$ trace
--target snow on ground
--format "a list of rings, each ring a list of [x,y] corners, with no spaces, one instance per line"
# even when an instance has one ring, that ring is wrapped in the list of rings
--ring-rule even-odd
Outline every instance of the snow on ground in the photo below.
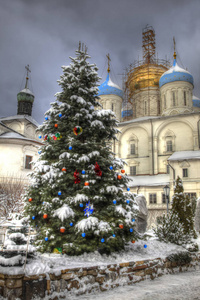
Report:
[[[101,293],[90,295],[74,296],[70,296],[70,300],[108,300],[200,300],[200,270],[195,271],[190,271],[182,273],[167,275],[157,278],[153,280],[146,280],[142,282],[127,286],[120,287]],[[44,300],[48,300],[47,296]],[[35,300],[40,300],[36,298]],[[62,298],[57,298],[59,300]]]
[[[146,240],[140,240],[135,242],[134,244],[130,243],[127,247],[126,251],[123,251],[118,253],[114,253],[110,256],[104,255],[101,256],[98,252],[80,255],[81,256],[70,256],[59,254],[46,254],[38,255],[37,258],[30,263],[26,265],[25,271],[26,275],[42,274],[47,273],[54,273],[57,275],[59,275],[63,269],[67,269],[79,267],[89,267],[99,265],[115,264],[123,262],[134,261],[138,261],[148,259],[159,258],[164,258],[172,253],[186,250],[181,246],[176,245],[168,243],[160,242],[153,236],[152,232],[148,232],[152,235]],[[7,274],[20,274],[24,273],[24,267],[0,267],[0,273]],[[199,239],[195,240],[200,246],[200,236]],[[143,248],[146,243],[147,248]]]

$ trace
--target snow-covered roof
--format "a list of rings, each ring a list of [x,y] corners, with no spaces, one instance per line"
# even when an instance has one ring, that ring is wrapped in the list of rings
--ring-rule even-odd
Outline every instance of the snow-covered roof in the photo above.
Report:
[[[174,62],[172,67],[162,75],[159,81],[159,87],[162,87],[164,84],[176,81],[186,81],[191,83],[192,85],[193,83],[193,76],[186,70],[179,67],[176,61],[176,59],[174,59]]]
[[[29,94],[33,96],[35,95],[30,91],[30,89],[29,88],[25,88],[18,93],[24,93]]]
[[[146,116],[142,117],[131,120],[125,122],[121,122],[120,125],[125,125],[129,123],[135,123],[145,121],[152,119],[158,119],[162,117],[160,116]]]
[[[171,161],[176,161],[189,160],[200,159],[200,151],[178,151],[180,152],[175,152],[170,156],[168,160]]]
[[[3,133],[0,135],[0,138],[20,138],[21,139],[26,138],[24,136],[18,133],[11,131],[13,132],[9,132]]]
[[[1,134],[0,137],[0,139],[17,139],[29,141],[36,142],[42,145],[42,143],[34,139],[28,138],[21,134],[14,131],[9,131],[11,132],[6,132]]]
[[[168,174],[160,174],[158,175],[154,175],[136,176],[130,176],[131,181],[129,183],[129,187],[148,186],[161,186],[168,185],[170,181],[170,175]]]
[[[112,95],[110,94],[116,95],[122,98],[123,96],[123,92],[121,88],[119,86],[112,82],[112,80],[110,78],[110,74],[108,73],[106,80],[98,87],[99,91],[98,96],[105,95]]]
[[[193,95],[192,99],[193,103],[193,106],[196,107],[200,107],[200,99]]]
[[[28,115],[16,115],[14,116],[4,117],[0,118],[0,121],[5,121],[16,120],[25,119],[33,124],[34,124],[37,128],[40,124],[30,116]]]

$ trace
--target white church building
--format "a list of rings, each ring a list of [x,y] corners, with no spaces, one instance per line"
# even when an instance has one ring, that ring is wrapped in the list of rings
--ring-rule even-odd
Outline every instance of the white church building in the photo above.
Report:
[[[32,167],[30,162],[34,160],[38,157],[38,149],[42,144],[38,133],[36,133],[36,130],[39,125],[32,117],[32,108],[34,100],[34,95],[28,87],[28,72],[29,70],[27,66],[27,74],[25,88],[17,94],[17,101],[18,105],[17,110],[17,115],[6,117],[1,117],[0,120],[0,180],[6,181],[4,180],[10,177],[23,180],[24,182],[28,181],[27,174],[30,173]]]
[[[163,189],[166,185],[170,185],[170,199],[173,194],[174,182],[178,175],[183,181],[184,191],[191,197],[200,197],[200,101],[197,97],[193,96],[193,76],[186,70],[178,66],[175,51],[173,64],[171,68],[168,61],[155,59],[155,48],[148,47],[151,45],[155,35],[152,27],[147,27],[143,32],[143,60],[135,63],[126,74],[124,92],[115,84],[111,81],[110,74],[110,69],[108,66],[108,74],[106,80],[99,88],[99,93],[100,101],[104,109],[110,109],[114,111],[119,122],[119,128],[118,141],[113,142],[113,150],[116,154],[116,156],[122,158],[126,163],[124,167],[126,174],[131,177],[130,187],[132,192],[141,193],[146,197],[148,208],[159,215],[166,209],[166,201]],[[145,42],[145,34],[147,38]]]

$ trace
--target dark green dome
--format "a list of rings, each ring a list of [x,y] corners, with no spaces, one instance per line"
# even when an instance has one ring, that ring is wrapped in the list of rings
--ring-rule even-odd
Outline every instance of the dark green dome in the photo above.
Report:
[[[17,94],[17,100],[20,101],[24,101],[33,103],[34,99],[34,94],[27,88],[24,89]]]

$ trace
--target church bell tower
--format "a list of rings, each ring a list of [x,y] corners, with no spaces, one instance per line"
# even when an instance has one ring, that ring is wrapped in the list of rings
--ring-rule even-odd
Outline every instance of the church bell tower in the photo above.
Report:
[[[32,108],[34,100],[34,95],[30,90],[28,87],[28,84],[29,76],[28,76],[31,71],[29,68],[29,65],[28,65],[25,67],[27,71],[27,73],[25,87],[24,89],[20,91],[17,95],[18,105],[17,114],[20,115],[27,115],[31,116],[32,114]]]

